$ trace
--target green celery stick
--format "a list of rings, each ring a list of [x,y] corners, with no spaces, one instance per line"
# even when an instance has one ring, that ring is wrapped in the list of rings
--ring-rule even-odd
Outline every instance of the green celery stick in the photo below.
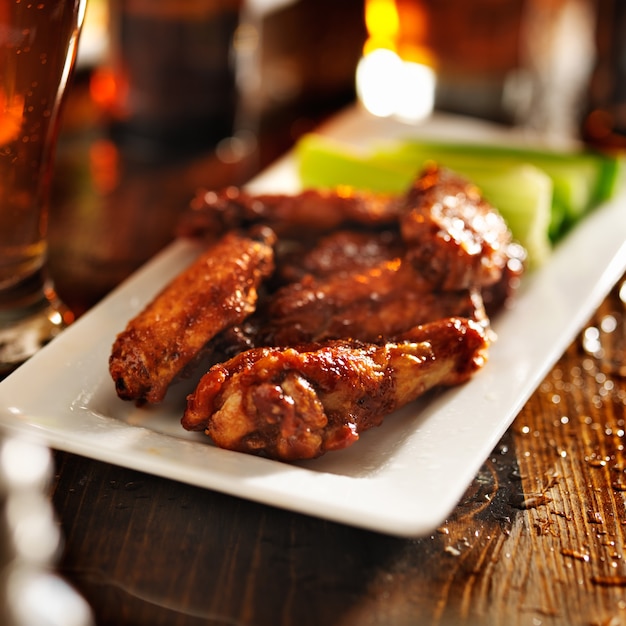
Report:
[[[330,188],[342,185],[349,185],[353,187],[378,193],[400,193],[406,190],[418,172],[420,165],[414,166],[403,162],[395,163],[371,158],[353,151],[342,143],[314,134],[309,134],[300,139],[296,146],[296,155],[298,162],[300,179],[304,187]]]
[[[553,180],[538,168],[530,165],[505,163],[498,169],[492,164],[484,165],[478,162],[467,165],[461,173],[480,188],[485,196],[501,213],[509,225],[514,236],[528,251],[529,267],[538,267],[547,259],[551,248],[548,232],[551,216]],[[347,185],[380,193],[399,193],[407,189],[422,167],[424,162],[416,164],[402,160],[388,161],[377,154],[373,156],[356,152],[342,144],[317,135],[307,135],[295,146],[301,181],[304,187],[318,187],[325,188]]]
[[[433,160],[460,173],[466,173],[474,164],[491,165],[498,170],[507,163],[511,165],[528,163],[540,168],[552,178],[554,214],[551,221],[550,232],[553,239],[557,240],[590,210],[610,194],[617,173],[615,157],[584,151],[570,152],[544,151],[528,148],[494,145],[409,140],[394,144],[373,154],[371,158],[392,164],[399,163],[418,163]]]
[[[474,172],[471,180],[480,188],[485,198],[497,208],[507,223],[515,239],[527,249],[529,270],[539,267],[550,257],[552,243],[548,234],[552,216],[552,205],[553,187],[551,179],[541,169],[529,164],[508,167],[495,175],[491,170],[482,173]]]
[[[614,195],[622,177],[624,166],[623,158],[615,155],[582,149],[571,151],[564,151],[505,145],[466,143],[457,143],[429,140],[407,140],[388,145],[386,149],[379,150],[380,156],[389,161],[407,160],[412,163],[424,159],[437,160],[454,169],[461,169],[463,163],[477,161],[486,164],[494,161],[497,167],[507,161],[514,163],[530,163],[545,171],[553,179],[555,208],[562,213],[563,224],[559,225],[558,220],[553,219],[553,234],[557,239],[590,210]]]

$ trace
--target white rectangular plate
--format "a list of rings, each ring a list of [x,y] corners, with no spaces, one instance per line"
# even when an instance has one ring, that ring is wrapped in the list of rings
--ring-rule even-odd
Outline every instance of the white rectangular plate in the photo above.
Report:
[[[108,356],[115,336],[157,291],[195,257],[199,248],[188,242],[176,241],[45,348],[0,384],[0,428],[33,436],[55,448],[280,507],[360,527],[405,536],[427,534],[445,519],[528,398],[626,268],[626,195],[622,194],[593,214],[561,243],[546,267],[526,277],[514,305],[493,322],[499,339],[491,349],[489,363],[467,384],[415,403],[387,418],[382,427],[365,433],[355,446],[309,462],[287,464],[214,448],[203,434],[185,432],[179,424],[188,387],[175,386],[162,406],[139,409],[117,398],[108,371]],[[491,140],[510,137],[507,133],[475,121],[438,116],[419,127],[373,118],[358,109],[351,109],[322,130],[329,135],[359,145],[385,138],[414,135]],[[293,159],[288,156],[250,184],[256,190],[290,191],[298,188]]]

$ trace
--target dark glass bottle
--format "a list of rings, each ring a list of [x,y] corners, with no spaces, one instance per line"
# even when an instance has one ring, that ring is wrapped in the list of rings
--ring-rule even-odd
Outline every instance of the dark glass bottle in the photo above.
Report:
[[[236,91],[232,44],[239,17],[239,0],[220,2],[205,0],[111,0],[112,59],[118,87],[117,116],[114,126],[116,138],[134,153],[147,159],[158,160],[177,158],[210,148],[231,133],[236,105]]]
[[[581,132],[583,140],[596,148],[626,150],[626,2],[622,0],[596,0],[597,10],[596,42],[597,58],[589,89],[587,110],[583,119]]]

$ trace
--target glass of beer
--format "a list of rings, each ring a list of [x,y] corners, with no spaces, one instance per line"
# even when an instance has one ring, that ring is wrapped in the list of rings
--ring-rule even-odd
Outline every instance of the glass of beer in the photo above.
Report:
[[[48,207],[55,149],[63,97],[75,62],[78,38],[84,15],[86,0],[1,0],[0,5],[0,374],[10,371],[33,354],[72,321],[73,315],[60,301],[46,272]]]

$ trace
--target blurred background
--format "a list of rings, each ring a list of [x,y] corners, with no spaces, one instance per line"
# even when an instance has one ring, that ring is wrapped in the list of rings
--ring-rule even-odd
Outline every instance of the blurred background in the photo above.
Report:
[[[415,122],[434,109],[532,127],[548,134],[581,134],[590,110],[620,98],[624,3],[617,0],[417,0],[159,0],[90,0],[81,44],[76,84],[89,82],[89,95],[100,123],[107,117],[119,141],[147,159],[155,159],[162,142],[169,157],[214,145],[222,138],[244,131],[274,130],[291,118],[302,126],[357,99],[376,115],[396,115]]]

